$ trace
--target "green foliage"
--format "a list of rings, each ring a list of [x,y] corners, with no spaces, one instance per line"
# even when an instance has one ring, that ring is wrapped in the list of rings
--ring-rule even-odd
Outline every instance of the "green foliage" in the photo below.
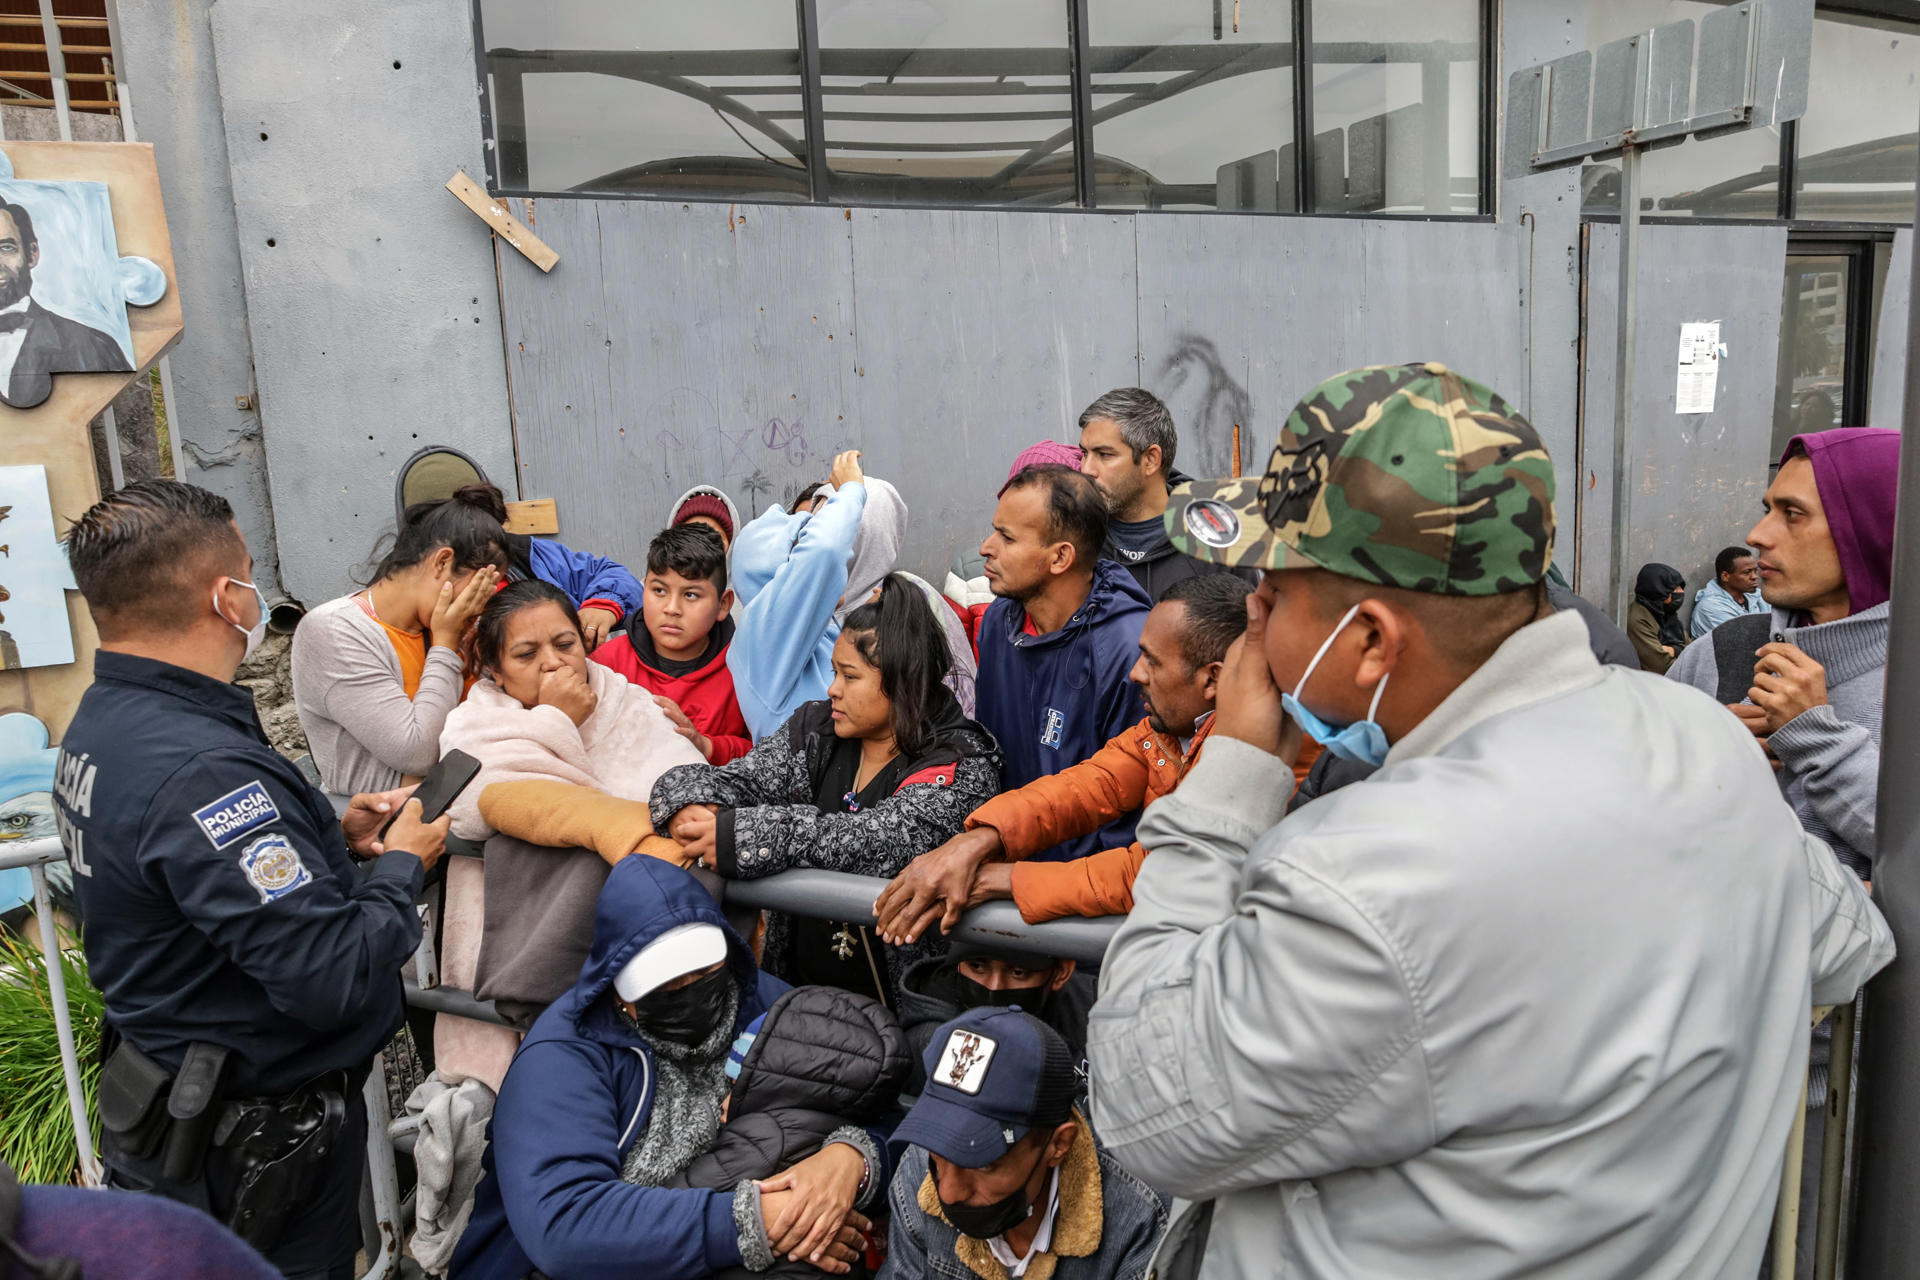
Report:
[[[78,1176],[78,1164],[44,956],[37,944],[0,933],[0,1156],[28,1183],[72,1183]],[[97,1113],[98,1044],[104,1006],[102,997],[90,982],[83,956],[77,949],[62,951],[62,965],[91,1126],[97,1151],[99,1127]]]
[[[157,443],[160,471],[161,476],[173,478],[173,469],[167,410],[163,395],[160,371],[157,365],[149,371],[148,380],[156,421]]]

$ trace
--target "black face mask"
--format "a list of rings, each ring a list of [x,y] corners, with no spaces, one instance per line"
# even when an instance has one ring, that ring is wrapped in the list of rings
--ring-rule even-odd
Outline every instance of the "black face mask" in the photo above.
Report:
[[[1045,1149],[1021,1185],[1007,1196],[988,1205],[954,1204],[940,1198],[941,1209],[949,1221],[962,1235],[979,1240],[986,1240],[1001,1236],[1028,1219],[1034,1211],[1024,1188],[1045,1157]]]
[[[650,1037],[690,1046],[701,1044],[711,1036],[729,1008],[728,994],[734,979],[729,967],[723,967],[683,987],[652,992],[635,1005],[634,1020],[641,1031]]]
[[[958,1001],[965,1008],[1005,1008],[1017,1005],[1026,1012],[1043,1017],[1055,993],[1051,990],[1051,977],[1039,987],[992,989],[967,976],[963,971],[955,969]]]

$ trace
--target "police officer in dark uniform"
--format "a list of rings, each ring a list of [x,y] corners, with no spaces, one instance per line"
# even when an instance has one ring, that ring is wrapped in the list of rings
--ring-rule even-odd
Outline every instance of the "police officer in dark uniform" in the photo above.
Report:
[[[64,737],[55,788],[58,824],[74,873],[92,979],[104,994],[108,1026],[100,1088],[104,1157],[113,1185],[155,1192],[205,1209],[263,1252],[286,1276],[352,1277],[367,1119],[361,1091],[373,1057],[404,1022],[401,970],[422,936],[413,902],[443,845],[448,819],[425,826],[403,791],[354,798],[344,818],[265,739],[248,689],[231,683],[238,665],[264,636],[264,600],[251,584],[253,564],[225,499],[194,486],[163,479],[137,482],[97,503],[71,529],[68,557],[102,639],[92,684]],[[379,828],[403,805],[381,844]]]

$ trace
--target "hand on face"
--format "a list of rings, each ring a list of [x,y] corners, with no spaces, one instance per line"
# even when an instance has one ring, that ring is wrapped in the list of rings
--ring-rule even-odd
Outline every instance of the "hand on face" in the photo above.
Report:
[[[1246,632],[1231,644],[1224,659],[1217,688],[1214,733],[1241,740],[1277,756],[1281,753],[1284,715],[1280,704],[1281,691],[1274,681],[1265,650],[1269,605],[1258,592],[1247,597],[1248,621]]]
[[[597,696],[577,669],[568,664],[540,672],[536,705],[555,707],[565,713],[577,727],[583,725],[597,707]]]
[[[493,565],[485,565],[464,576],[457,573],[442,584],[429,621],[430,644],[458,650],[469,628],[492,597],[499,582],[499,574]]]

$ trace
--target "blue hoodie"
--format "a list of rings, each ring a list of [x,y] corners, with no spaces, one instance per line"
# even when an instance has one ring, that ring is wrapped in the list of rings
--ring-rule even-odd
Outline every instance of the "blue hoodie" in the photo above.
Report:
[[[1042,636],[1027,635],[1025,607],[1008,598],[996,599],[978,626],[979,667],[975,718],[992,733],[1004,752],[1002,787],[1012,790],[1086,760],[1110,739],[1136,724],[1145,713],[1138,688],[1127,678],[1138,657],[1138,640],[1152,602],[1127,569],[1112,560],[1097,561],[1089,596],[1064,627]],[[1037,855],[1035,860],[1062,861],[1133,843],[1134,813],[1129,813],[1088,835],[1061,843]]]
[[[742,989],[736,1031],[764,1013],[788,984],[758,971],[747,947],[729,927],[709,893],[685,870],[651,857],[632,856],[613,867],[598,901],[593,945],[578,982],[537,1020],[515,1057],[497,1099],[471,1218],[456,1250],[451,1272],[465,1280],[519,1280],[536,1268],[556,1280],[627,1273],[643,1263],[650,1280],[683,1280],[741,1264],[731,1191],[631,1186],[620,1179],[623,1157],[645,1132],[652,1105],[653,1053],[607,999],[615,976],[634,955],[670,928],[706,922],[728,930],[731,967]]]
[[[776,506],[743,527],[733,545],[730,562],[731,580],[742,607],[727,657],[741,711],[756,742],[778,729],[802,704],[825,699],[832,679],[831,651],[840,629],[833,616],[847,585],[848,566],[868,494],[864,483],[841,486],[815,513],[793,515]]]
[[[535,537],[529,539],[528,554],[530,567],[534,576],[564,591],[578,607],[612,605],[612,611],[623,617],[639,613],[644,598],[641,584],[628,569],[616,561],[574,550],[554,540]]]

